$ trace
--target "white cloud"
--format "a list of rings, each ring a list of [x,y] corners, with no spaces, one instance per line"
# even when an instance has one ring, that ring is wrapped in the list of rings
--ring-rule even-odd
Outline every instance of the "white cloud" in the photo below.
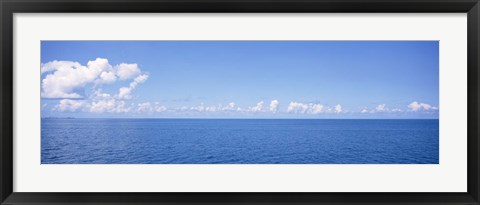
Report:
[[[222,107],[222,105],[218,105],[216,106],[214,105],[206,106],[202,103],[198,106],[189,107],[191,108],[189,109],[193,111],[204,112],[213,112],[229,110],[233,110],[233,107],[230,108],[231,102],[229,106]],[[232,105],[235,106],[235,104]]]
[[[230,102],[227,106],[224,107],[220,110],[227,111],[232,111],[236,110],[235,108],[236,104],[234,102]]]
[[[97,59],[93,61],[89,61],[87,64],[87,67],[91,70],[95,72],[93,73],[99,73],[103,71],[110,71],[112,70],[112,66],[109,63],[108,59],[102,58],[97,58]],[[90,76],[93,77],[97,77],[95,76]]]
[[[97,90],[94,90],[90,98],[95,100],[110,99],[111,97],[111,95],[107,93],[103,93],[101,89]]]
[[[90,96],[88,100],[80,100],[64,99],[60,100],[58,105],[55,106],[54,110],[59,111],[75,111],[81,109],[86,112],[101,113],[108,112],[112,113],[116,113],[129,112],[131,109],[131,107],[126,105],[125,101],[119,101],[115,99],[108,93],[104,93],[100,90],[95,90]],[[91,101],[92,102],[86,102]]]
[[[276,113],[278,110],[279,101],[277,100],[272,100],[270,104],[269,109],[271,112]]]
[[[138,76],[128,85],[130,86],[126,87],[121,87],[119,90],[118,94],[116,95],[117,99],[122,99],[127,100],[132,99],[132,97],[131,92],[140,84],[144,82],[148,79],[148,75],[146,74],[142,74]]]
[[[287,112],[290,113],[298,113],[302,114],[306,113],[306,112],[309,108],[310,107],[306,104],[295,102],[290,102],[289,106],[288,104]]]
[[[202,104],[198,106],[194,106],[189,109],[195,111],[200,111],[201,112],[205,110],[205,107],[203,103],[200,103]]]
[[[96,101],[91,103],[89,109],[90,112],[102,113],[107,112],[114,112],[115,110],[116,104],[116,100],[114,99],[109,99],[107,100],[102,100]]]
[[[126,102],[121,100],[120,101],[112,98],[108,99],[98,100],[90,103],[88,109],[89,112],[100,113],[108,112],[111,113],[126,113],[131,111],[131,106],[126,106]]]
[[[418,111],[425,110],[423,111],[434,110],[438,110],[438,108],[425,103],[420,103],[416,101],[413,102],[408,105],[408,107],[410,110],[415,112]]]
[[[220,111],[221,110],[220,106],[221,108],[220,104],[219,106],[209,106],[205,107],[205,111],[214,112],[218,111],[216,110]]]
[[[233,106],[231,109],[229,106],[222,107],[222,105],[213,106],[215,105],[206,106],[202,103],[198,106],[194,106],[190,107],[191,112],[192,111],[205,112],[217,112],[222,111],[233,110]],[[184,109],[175,109],[178,110],[186,110]]]
[[[93,82],[99,73],[96,73],[99,71],[83,66],[79,65],[78,63],[65,61],[58,61],[53,64],[59,67],[54,68],[48,67],[42,68],[42,72],[44,70],[52,71],[50,70],[55,69],[53,73],[47,75],[42,81],[42,91],[41,95],[45,98],[79,98],[83,97],[74,91],[79,88],[84,86],[88,83]],[[44,65],[45,67],[48,63]]]
[[[162,112],[167,111],[167,108],[166,107],[161,105],[157,102],[156,102],[154,106],[154,111],[157,112]]]
[[[140,84],[145,82],[148,78],[148,74],[143,74],[136,64],[127,64],[123,63],[114,67],[110,65],[107,59],[102,58],[98,58],[93,61],[89,61],[86,66],[82,66],[79,62],[63,61],[52,61],[41,65],[41,72],[46,76],[42,81],[42,97],[47,98],[84,98],[78,93],[88,84],[94,85],[93,91],[88,97],[83,100],[63,99],[53,109],[57,111],[76,111],[82,109],[87,112],[104,113],[104,112],[115,113],[123,113],[132,111],[134,104],[127,106],[124,100],[132,98],[132,91]],[[103,93],[101,88],[97,87],[103,84],[115,82],[118,79],[124,80],[127,79],[133,79],[131,83],[126,87],[120,88],[117,95],[114,96],[108,93]],[[154,105],[150,105],[151,109],[156,112],[164,112],[167,108],[156,103]]]
[[[119,99],[123,99],[127,100],[132,98],[131,93],[131,91],[134,89],[130,87],[121,87],[119,90],[117,97]]]
[[[64,69],[82,67],[82,65],[81,64],[77,62],[67,61],[55,61],[57,60],[49,62],[41,65],[41,74],[43,74],[47,72],[54,71],[58,69]]]
[[[74,112],[80,109],[85,105],[85,101],[83,100],[76,100],[66,99],[62,99],[54,108],[54,110],[61,111],[67,111]]]
[[[116,101],[116,106],[114,110],[113,111],[113,112],[120,113],[126,113],[130,112],[131,108],[131,106],[129,107],[127,107],[125,101]]]
[[[263,111],[264,103],[265,102],[261,101],[257,103],[255,107],[250,107],[250,111],[253,112],[258,112]]]
[[[335,112],[337,113],[341,113],[342,111],[342,106],[339,104],[338,103],[335,107]]]
[[[97,82],[100,83],[106,83],[104,84],[112,83],[116,81],[116,76],[114,72],[112,71],[105,71],[100,74],[99,79]]]
[[[402,112],[402,109],[396,108],[395,108],[390,111],[392,112]]]
[[[139,103],[137,106],[137,111],[142,112],[152,112],[153,110],[153,108],[150,102],[146,102],[144,103]]]
[[[375,111],[378,112],[387,112],[388,110],[388,108],[386,108],[386,104],[380,104],[376,106]]]
[[[116,71],[117,69],[117,74],[120,80],[132,79],[133,78],[142,72],[139,69],[137,64],[129,64],[123,63],[116,66],[115,67]]]
[[[290,104],[288,106],[287,111],[288,113],[303,114],[319,114],[323,112],[323,110],[324,106],[322,104],[318,104],[310,103],[308,104],[296,102],[290,102]]]
[[[394,113],[403,112],[403,110],[398,108],[389,108],[385,105],[387,104],[378,104],[374,109],[370,110],[366,107],[361,110],[360,113],[372,113],[370,114],[377,113]]]
[[[322,112],[324,106],[320,104],[309,104],[310,108],[309,112],[307,113],[312,114],[318,114]]]
[[[162,112],[167,111],[167,109],[166,107],[161,105],[157,102],[153,103],[147,102],[143,102],[145,103],[138,103],[136,107],[136,111],[139,112],[143,113],[148,112]]]
[[[89,96],[89,100],[61,99],[58,104],[53,107],[52,110],[59,111],[68,111],[73,112],[81,110],[88,112],[102,113],[106,112],[113,113],[138,112],[142,113],[149,112],[164,112],[170,110],[166,107],[157,102],[153,103],[149,102],[134,104],[127,106],[125,101],[117,96],[113,96],[107,93],[103,93],[101,89],[97,89]],[[255,107],[249,107],[245,109],[237,106],[234,101],[224,105],[220,104],[216,105],[204,105],[202,102],[200,105],[190,107],[184,106],[177,108],[171,108],[171,111],[182,112],[192,111],[218,113],[227,112],[250,113],[254,113],[270,111],[272,113],[282,112],[278,109],[279,101],[273,99],[267,107],[263,101],[258,102]],[[321,104],[312,103],[290,102],[286,111],[287,113],[296,114],[309,114],[334,113],[347,113],[340,104],[330,107],[326,107]],[[384,104],[379,104],[373,109],[363,108],[359,113],[380,113],[384,112],[393,113],[404,112],[404,110],[397,108],[390,109]],[[414,101],[408,105],[409,111],[427,111],[438,110],[438,108],[425,103],[421,103]],[[122,89],[127,89],[127,95],[140,83],[145,82],[148,77],[147,75],[140,75],[131,82],[129,87],[121,88],[120,94],[122,94]],[[45,104],[42,109],[47,109]]]
[[[134,79],[133,83],[136,83],[135,85],[136,86],[136,84],[137,84],[144,83],[148,78],[149,77],[148,74],[143,74],[138,76]]]
[[[81,98],[85,97],[78,93],[81,92],[87,84],[93,83],[97,84],[112,83],[116,81],[117,77],[122,80],[134,78],[135,85],[144,82],[148,77],[148,75],[140,75],[141,71],[136,64],[127,64],[123,63],[114,67],[110,65],[107,59],[102,58],[98,58],[88,62],[86,66],[84,66],[77,62],[67,61],[52,61],[41,65],[41,73],[46,75],[42,81],[42,89],[41,96],[44,98]]]

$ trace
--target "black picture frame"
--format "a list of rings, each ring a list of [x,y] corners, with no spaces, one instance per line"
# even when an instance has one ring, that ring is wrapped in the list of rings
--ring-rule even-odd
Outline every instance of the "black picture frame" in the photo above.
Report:
[[[480,204],[479,179],[479,138],[478,119],[480,114],[479,109],[480,29],[480,7],[479,0],[334,0],[196,0],[71,0],[0,0],[1,20],[1,53],[0,57],[1,67],[0,111],[1,115],[0,142],[0,204],[151,204],[322,204],[374,204]],[[438,13],[442,12],[451,13],[467,13],[468,23],[468,157],[468,188],[466,193],[313,193],[22,193],[13,192],[13,109],[14,105],[13,96],[13,13],[102,13],[128,12],[130,13],[155,12],[182,13],[189,12],[232,12],[247,13],[251,12],[286,13],[324,12],[333,13],[391,13],[411,13],[415,12]]]

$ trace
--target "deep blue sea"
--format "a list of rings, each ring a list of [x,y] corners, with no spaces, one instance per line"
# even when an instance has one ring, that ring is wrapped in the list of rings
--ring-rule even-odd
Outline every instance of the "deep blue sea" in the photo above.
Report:
[[[303,119],[42,119],[41,123],[41,164],[439,164],[439,120],[343,120]]]

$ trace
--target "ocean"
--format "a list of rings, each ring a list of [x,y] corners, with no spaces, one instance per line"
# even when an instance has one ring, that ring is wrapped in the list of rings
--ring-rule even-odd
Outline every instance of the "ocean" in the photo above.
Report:
[[[48,164],[439,164],[439,121],[435,119],[408,120],[324,119],[65,119],[43,118],[41,122],[41,164]]]

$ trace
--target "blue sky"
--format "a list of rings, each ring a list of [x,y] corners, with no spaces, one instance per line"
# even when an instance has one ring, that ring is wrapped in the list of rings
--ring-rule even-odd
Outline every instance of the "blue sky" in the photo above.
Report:
[[[439,107],[439,58],[438,53],[439,45],[438,41],[43,41],[41,45],[42,117],[96,117],[235,118],[438,118]]]

